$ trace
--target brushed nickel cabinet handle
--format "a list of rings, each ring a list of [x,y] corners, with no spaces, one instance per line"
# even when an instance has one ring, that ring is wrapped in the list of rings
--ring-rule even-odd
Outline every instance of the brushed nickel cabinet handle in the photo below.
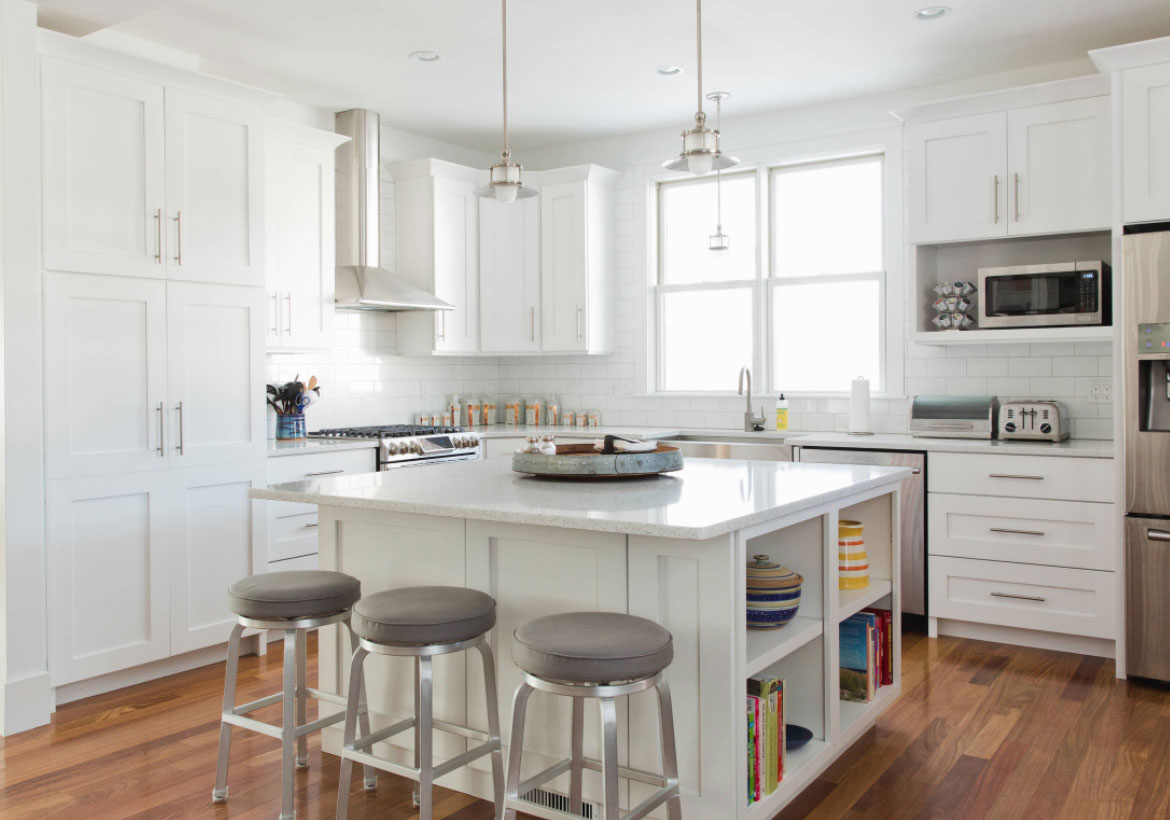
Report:
[[[993,221],[997,224],[999,220],[998,198],[999,192],[999,182],[998,175],[993,175]]]
[[[183,401],[178,401],[176,408],[178,412],[179,432],[179,440],[177,450],[180,455],[185,455],[184,442],[184,414]]]
[[[272,302],[272,316],[271,335],[279,335],[278,321],[279,319],[279,296],[277,291],[272,291],[270,295]]]
[[[319,524],[315,522],[313,523],[307,523],[303,526],[306,528],[316,528],[320,525]]]
[[[342,469],[336,469],[332,470],[305,473],[305,477],[312,477],[329,475],[340,474],[345,471]]]
[[[162,227],[161,223],[162,217],[162,209],[160,208],[155,211],[154,217],[156,229],[156,252],[154,257],[156,264],[162,264]]]
[[[441,324],[441,328],[439,334],[439,340],[446,340],[446,320],[445,322],[446,311],[439,311],[440,315]]]
[[[1036,530],[1014,529],[1010,528],[990,527],[989,530],[996,533],[1014,534],[1038,536],[1044,536],[1045,532]]]
[[[174,220],[176,223],[176,234],[177,238],[175,262],[180,266],[183,264],[182,259],[182,232],[181,211],[177,211]]]
[[[160,457],[165,457],[165,411],[163,402],[159,402],[157,407],[158,419],[158,452]]]
[[[998,474],[994,473],[989,475],[989,478],[1004,479],[1038,480],[1043,480],[1044,476],[1035,475],[1013,474]]]
[[[533,342],[535,341],[535,308],[534,306],[530,308],[530,341]]]
[[[1046,599],[1040,596],[1036,596],[1006,593],[993,591],[989,594],[994,597],[1016,599],[1040,602],[1044,602]]]
[[[912,475],[917,475],[921,474],[922,470],[921,468],[912,468]]]
[[[1170,532],[1163,530],[1150,528],[1146,530],[1147,538],[1152,541],[1166,542],[1170,542]]]
[[[292,336],[293,313],[292,308],[292,292],[290,291],[286,293],[287,307],[287,324],[285,330],[285,334]]]
[[[579,304],[576,309],[577,334],[577,338],[579,341],[582,337],[582,315],[583,309]]]
[[[1013,173],[1013,180],[1014,192],[1013,196],[1014,202],[1014,221],[1019,223],[1020,219],[1019,198],[1019,173]]]

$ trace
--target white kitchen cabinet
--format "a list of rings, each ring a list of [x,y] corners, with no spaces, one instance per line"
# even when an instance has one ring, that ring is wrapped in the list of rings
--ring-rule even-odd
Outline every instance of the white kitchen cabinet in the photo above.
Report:
[[[43,233],[43,261],[47,269],[161,278],[166,276],[164,237],[165,202],[163,134],[164,130],[164,86],[128,75],[45,56],[42,61]]]
[[[170,655],[169,532],[166,474],[142,472],[113,476],[99,476],[46,482],[46,531],[48,588],[50,683],[57,686],[157,660]]]
[[[166,410],[166,282],[148,279],[67,273],[49,273],[45,275],[44,352],[46,427],[46,473],[49,478],[76,477],[103,473],[160,470],[168,467],[168,444],[164,421]]]
[[[239,102],[207,96],[178,87],[166,88],[166,187],[169,246],[169,278],[241,285],[261,285],[265,284],[263,120],[256,110]]]
[[[454,306],[454,310],[405,312],[398,315],[398,341],[400,353],[471,353],[479,351],[479,207],[477,171],[436,160],[427,159],[391,167],[396,189],[397,273],[422,290],[430,292]]]
[[[613,350],[612,234],[612,184],[614,173],[596,165],[544,173],[541,188],[541,259],[542,349],[546,352],[605,353]]]
[[[1109,229],[1111,222],[1109,165],[1109,97],[1098,96],[1067,100],[912,125],[907,132],[910,158],[910,241],[924,243]]]
[[[348,138],[316,129],[269,123],[265,146],[267,196],[266,201],[267,304],[266,343],[268,348],[325,349],[332,346],[334,323],[335,244],[335,196],[334,155],[336,147]]]
[[[540,221],[541,201],[537,196],[503,204],[491,198],[479,198],[480,269],[480,317],[481,351],[494,353],[539,352],[542,346],[541,264]]]
[[[248,496],[248,489],[266,486],[265,461],[173,470],[169,473],[170,581],[170,654],[178,654],[227,641],[236,618],[227,607],[226,590],[235,581],[252,573],[256,549],[264,543],[262,519],[254,516],[252,500]]]
[[[912,125],[908,131],[910,174],[910,239],[917,243],[997,237],[1007,235],[1007,172],[1006,115],[1003,111]]]
[[[1170,62],[1129,68],[1122,72],[1121,124],[1122,136],[1123,221],[1127,223],[1166,220],[1170,218]]]
[[[1008,234],[1036,234],[1106,229],[1111,225],[1111,187],[1109,154],[1110,136],[1110,100],[1104,96],[1044,104],[1009,111],[1007,116],[1009,205]]]

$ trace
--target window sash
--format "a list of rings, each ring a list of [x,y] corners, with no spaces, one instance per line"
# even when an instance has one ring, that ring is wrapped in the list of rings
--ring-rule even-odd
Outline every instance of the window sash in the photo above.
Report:
[[[713,174],[707,176],[670,180],[656,183],[656,253],[657,261],[656,284],[661,287],[673,287],[680,283],[671,284],[666,281],[663,220],[667,210],[664,204],[665,192],[672,188],[716,183],[716,178]],[[758,171],[749,169],[731,172],[723,172],[722,177],[724,182],[740,178],[751,177],[755,179],[756,217],[756,245],[760,243],[760,222],[759,218],[760,202],[760,180]],[[761,278],[759,254],[756,252],[755,278]],[[712,282],[684,284],[713,284],[720,281],[744,281],[742,280],[716,280]]]

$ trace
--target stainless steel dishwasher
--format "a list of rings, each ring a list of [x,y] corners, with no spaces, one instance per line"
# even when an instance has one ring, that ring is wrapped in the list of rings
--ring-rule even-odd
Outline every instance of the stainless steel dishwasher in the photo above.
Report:
[[[901,498],[901,529],[902,611],[906,614],[926,616],[928,607],[926,588],[925,475],[927,454],[917,451],[889,451],[885,450],[797,447],[795,460],[807,463],[831,463],[908,467],[914,472],[904,483]]]

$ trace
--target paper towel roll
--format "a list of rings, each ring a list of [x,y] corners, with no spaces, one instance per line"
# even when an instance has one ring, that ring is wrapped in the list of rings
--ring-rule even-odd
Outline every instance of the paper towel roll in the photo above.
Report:
[[[859,377],[852,381],[851,390],[850,419],[849,433],[870,433],[870,414],[869,383],[868,379]]]

